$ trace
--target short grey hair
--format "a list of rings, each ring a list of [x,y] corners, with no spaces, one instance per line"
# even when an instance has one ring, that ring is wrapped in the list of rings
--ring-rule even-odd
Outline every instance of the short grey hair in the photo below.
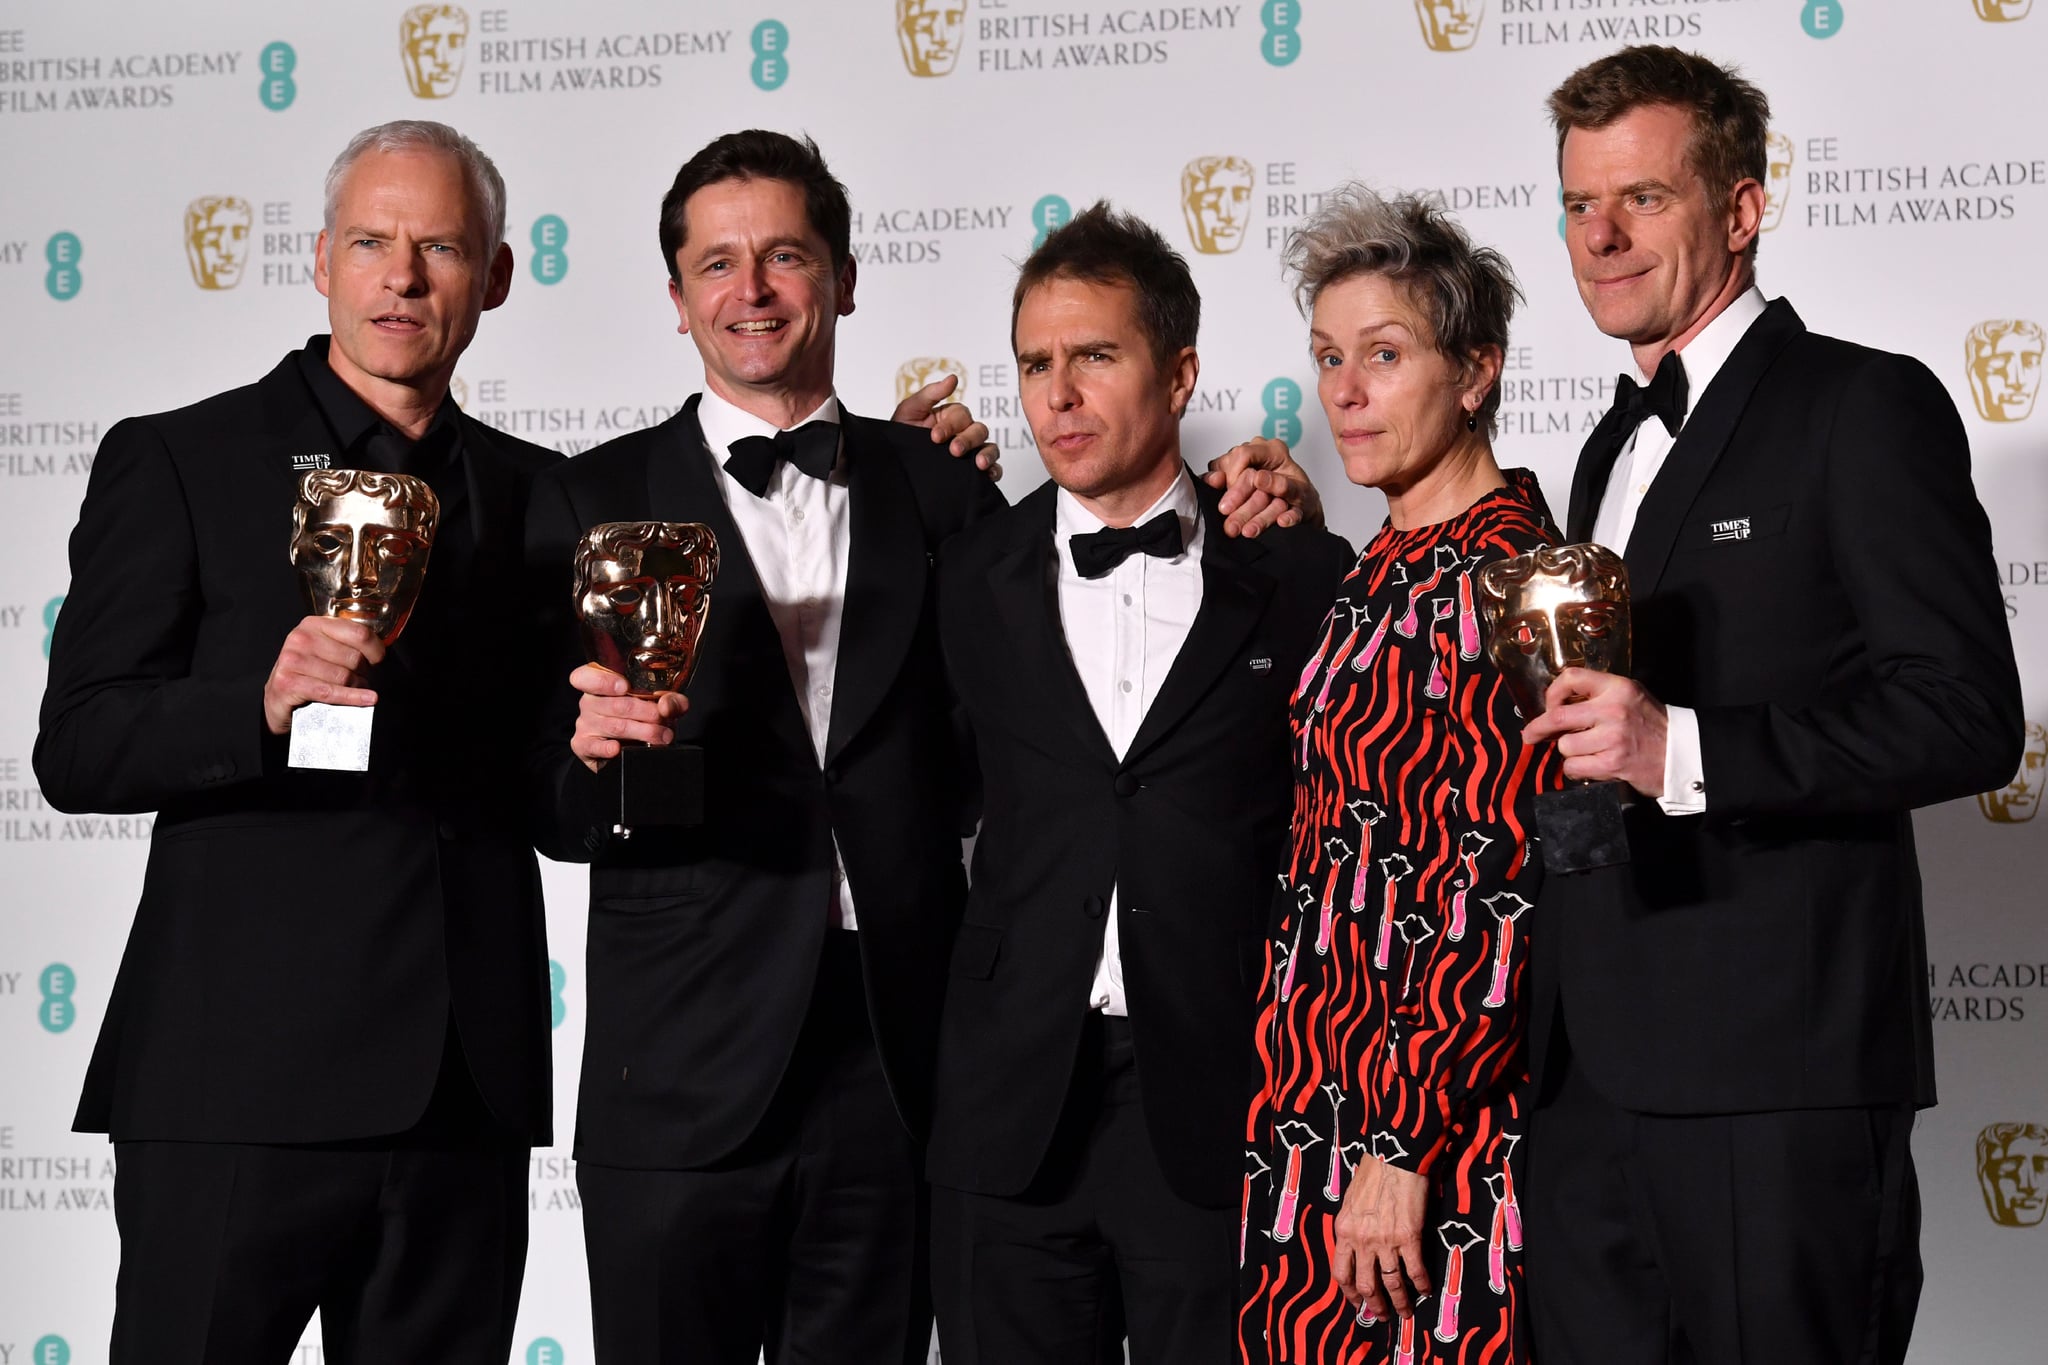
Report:
[[[1319,209],[1288,235],[1282,265],[1292,279],[1298,308],[1308,316],[1322,290],[1358,275],[1380,276],[1402,287],[1427,320],[1434,348],[1465,372],[1475,352],[1491,347],[1506,349],[1511,317],[1522,292],[1504,255],[1491,248],[1476,246],[1434,193],[1407,193],[1385,198],[1360,182],[1351,182],[1325,197]],[[1497,382],[1483,399],[1476,415],[1494,431],[1501,393]]]
[[[505,241],[506,193],[503,178],[489,157],[470,139],[446,124],[424,120],[399,120],[368,128],[355,135],[330,167],[325,180],[323,226],[331,234],[334,230],[339,192],[349,169],[367,153],[437,152],[455,157],[461,165],[472,205],[481,212],[489,237],[487,252],[494,252]]]

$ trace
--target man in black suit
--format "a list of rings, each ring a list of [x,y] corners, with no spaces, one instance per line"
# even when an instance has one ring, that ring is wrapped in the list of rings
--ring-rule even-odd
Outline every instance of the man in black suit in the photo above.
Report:
[[[576,1141],[599,1360],[752,1363],[765,1342],[769,1361],[923,1361],[931,1331],[920,1157],[945,959],[963,899],[963,769],[931,614],[931,558],[945,538],[1005,504],[973,464],[932,449],[936,435],[847,413],[833,392],[836,321],[855,306],[847,195],[810,142],[752,130],[716,139],[682,167],[662,207],[662,248],[681,325],[703,357],[706,389],[663,426],[624,437],[549,472],[534,491],[528,550],[556,608],[569,607],[571,549],[592,524],[618,520],[701,521],[716,533],[721,560],[688,697],[630,698],[621,677],[587,664],[568,622],[558,623],[561,686],[534,756],[534,786],[550,826],[543,852],[592,864],[588,954],[589,1008]],[[620,741],[665,745],[679,739],[704,749],[704,823],[615,837]],[[953,441],[963,451],[985,438],[970,428]]]
[[[948,965],[930,1156],[941,1342],[948,1362],[1063,1365],[1124,1359],[1182,1365],[1227,1356],[1234,1316],[1241,1154],[1260,943],[1291,806],[1286,713],[1290,680],[1352,559],[1342,540],[1319,530],[1271,530],[1257,540],[1227,538],[1217,499],[1181,462],[1178,421],[1196,386],[1199,299],[1185,264],[1150,226],[1098,204],[1051,234],[1024,264],[1012,300],[1022,401],[1052,482],[946,549],[940,566],[940,642],[974,734],[985,797],[968,908]]]
[[[539,884],[501,731],[524,725],[521,679],[502,670],[503,641],[530,632],[518,587],[526,489],[555,455],[472,422],[447,396],[449,379],[483,312],[504,301],[512,275],[499,173],[471,141],[441,124],[403,122],[360,133],[330,170],[315,275],[333,326],[256,383],[184,409],[118,423],[102,442],[71,544],[72,584],[54,639],[34,765],[49,803],[67,811],[159,812],[137,915],[85,1085],[76,1128],[113,1135],[121,1253],[112,1349],[115,1362],[285,1361],[317,1308],[329,1362],[502,1362],[510,1345],[526,1247],[526,1150],[549,1132],[547,969]],[[311,615],[287,554],[299,473],[328,466],[413,473],[436,489],[442,514],[424,587],[406,634],[388,651],[364,624]],[[289,768],[286,734],[305,702],[378,707],[369,771],[340,773]]]
[[[1533,1062],[1540,1084],[1522,1196],[1537,1352],[1548,1363],[1898,1361],[1904,1355],[1919,1291],[1918,1202],[1908,1144],[1915,1108],[1934,1103],[1925,939],[1910,810],[1997,786],[2018,762],[2023,728],[2016,671],[1963,428],[1944,389],[1918,361],[1810,333],[1783,298],[1767,304],[1753,282],[1769,106],[1758,89],[1704,58],[1655,47],[1626,49],[1576,72],[1552,95],[1572,269],[1595,325],[1630,344],[1641,382],[1623,378],[1615,409],[1587,441],[1570,495],[1569,536],[1623,549],[1634,599],[1634,679],[1568,670],[1527,739],[1557,739],[1568,777],[1626,782],[1639,796],[1626,816],[1631,863],[1546,880],[1535,929]]]

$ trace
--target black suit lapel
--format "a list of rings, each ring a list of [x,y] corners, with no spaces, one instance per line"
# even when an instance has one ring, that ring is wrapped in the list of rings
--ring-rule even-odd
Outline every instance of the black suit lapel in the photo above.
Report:
[[[816,756],[807,723],[791,683],[779,633],[763,599],[758,575],[717,480],[696,411],[699,399],[693,395],[651,448],[646,475],[649,520],[704,523],[712,530],[719,548],[719,572],[712,586],[710,607],[699,645],[699,665],[686,692],[704,715],[715,714],[730,706],[764,710],[790,750]]]
[[[878,441],[865,439],[862,423],[842,408],[842,440],[848,483],[848,572],[825,761],[832,762],[874,714],[899,675],[923,616],[931,569],[913,490],[894,453]]]
[[[1623,554],[1628,568],[1632,598],[1646,598],[1655,592],[1685,518],[1733,434],[1755,388],[1785,345],[1806,329],[1789,303],[1779,298],[1753,323],[1697,401],[1644,499]]]
[[[1253,540],[1226,537],[1217,504],[1220,494],[1197,479],[1195,485],[1204,523],[1203,598],[1191,629],[1134,738],[1124,761],[1131,762],[1165,739],[1212,688],[1259,622],[1277,583],[1255,564],[1266,552]]]
[[[1568,508],[1566,543],[1581,543],[1590,540],[1598,510],[1613,468],[1623,447],[1627,444],[1626,414],[1611,407],[1585,442],[1575,470]]]
[[[1009,692],[1058,718],[1091,755],[1112,766],[1117,760],[1075,668],[1058,615],[1053,541],[1057,487],[1049,481],[1019,503],[1009,524],[1013,529],[1013,543],[991,566],[988,583],[999,621],[989,622],[988,639],[999,657],[1013,668],[1015,687]]]

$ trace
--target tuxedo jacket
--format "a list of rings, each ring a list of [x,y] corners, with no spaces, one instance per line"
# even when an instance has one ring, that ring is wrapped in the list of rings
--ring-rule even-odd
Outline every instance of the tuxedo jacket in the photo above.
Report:
[[[158,812],[140,901],[85,1084],[76,1127],[125,1139],[297,1143],[391,1135],[420,1119],[434,1087],[452,1016],[474,1081],[501,1125],[538,1143],[549,1140],[548,973],[538,875],[516,796],[521,748],[502,739],[532,724],[519,708],[535,696],[502,671],[505,643],[531,634],[517,580],[527,488],[556,455],[460,418],[471,543],[467,552],[435,550],[408,630],[369,678],[379,693],[370,774],[293,770],[263,720],[263,684],[308,603],[288,555],[300,457],[332,453],[335,442],[294,355],[258,382],[177,411],[119,422],[102,441],[70,545],[72,580],[55,632],[33,763],[47,800],[62,811]]]
[[[2018,764],[2023,727],[2019,686],[1984,513],[1972,488],[1966,435],[1951,399],[1919,361],[1812,334],[1783,299],[1757,319],[1702,394],[1646,497],[1624,554],[1631,583],[1635,675],[1655,698],[1698,711],[1706,813],[1672,817],[1642,800],[1626,816],[1633,858],[1626,866],[1546,879],[1535,938],[1535,1061],[1540,1067],[1559,997],[1572,1050],[1599,1091],[1624,1109],[1680,1114],[1934,1102],[1925,935],[1910,810],[1998,786]],[[1570,501],[1569,539],[1586,540],[1604,490],[1604,430],[1595,431],[1580,462]]]
[[[1252,540],[1225,537],[1215,491],[1197,481],[1204,530],[1201,607],[1126,754],[1114,753],[1074,667],[1057,610],[1054,484],[1046,484],[989,526],[949,544],[941,562],[940,631],[951,679],[967,711],[983,783],[983,815],[974,854],[972,890],[948,970],[928,1174],[937,1184],[998,1197],[1021,1193],[1043,1165],[1077,1063],[1110,892],[1117,891],[1121,959],[1147,1131],[1164,1174],[1184,1199],[1218,1208],[1240,1195],[1242,1126],[1266,916],[1292,810],[1287,708],[1291,687],[1352,556],[1342,539],[1317,529],[1271,530]]]
[[[554,697],[531,764],[543,853],[591,864],[587,966],[589,998],[576,1142],[577,1158],[632,1169],[696,1169],[728,1155],[756,1129],[790,1060],[810,1002],[830,913],[835,837],[855,905],[868,1006],[885,1076],[905,1127],[921,1136],[926,1123],[942,964],[965,895],[961,843],[969,786],[933,627],[932,557],[945,538],[1005,503],[984,474],[933,446],[925,430],[843,414],[851,543],[829,737],[821,764],[748,553],[719,486],[692,400],[666,424],[617,439],[553,470],[537,486],[529,519],[529,559],[553,579],[548,600],[570,607],[573,547],[591,525],[612,520],[701,521],[716,533],[721,559],[676,741],[705,750],[705,821],[693,829],[636,828],[629,840],[615,840],[617,775],[591,772],[568,749],[579,702],[565,677],[586,658],[567,613],[553,632],[561,650]]]

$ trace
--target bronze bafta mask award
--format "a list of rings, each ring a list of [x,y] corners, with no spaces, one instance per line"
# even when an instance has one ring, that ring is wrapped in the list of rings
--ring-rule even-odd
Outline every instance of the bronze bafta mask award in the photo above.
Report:
[[[720,558],[715,534],[701,523],[609,522],[591,528],[577,547],[574,566],[574,603],[590,661],[625,678],[632,696],[650,699],[664,692],[682,693],[694,669]],[[703,751],[699,746],[677,744],[659,748],[628,744],[611,766],[618,775],[618,806],[612,831],[624,839],[637,827],[682,827],[701,823],[703,799]]]
[[[1579,544],[1548,547],[1485,566],[1476,580],[1487,628],[1489,657],[1502,674],[1518,710],[1528,720],[1544,712],[1546,690],[1562,670],[1573,666],[1628,676],[1631,638],[1627,574],[1622,558],[1601,545]],[[1553,873],[1584,871],[1628,862],[1629,852],[1622,817],[1626,788],[1619,782],[1581,782],[1535,798],[1535,816],[1544,864]]]
[[[366,624],[388,645],[395,643],[411,614],[421,588],[439,516],[438,498],[425,482],[409,475],[352,469],[315,470],[302,475],[294,511],[290,559],[300,573],[312,614]],[[308,703],[293,713],[288,763],[294,768],[367,771],[375,708]]]

